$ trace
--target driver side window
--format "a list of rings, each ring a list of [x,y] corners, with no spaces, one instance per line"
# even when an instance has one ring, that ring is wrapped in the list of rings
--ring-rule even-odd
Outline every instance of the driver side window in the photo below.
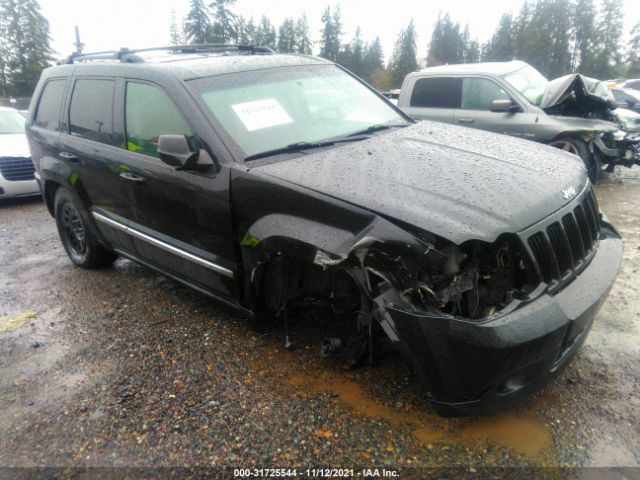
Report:
[[[461,105],[461,109],[491,111],[491,103],[495,100],[511,99],[509,95],[497,84],[491,80],[483,78],[464,78],[462,84]]]
[[[167,94],[157,87],[147,84],[132,82],[127,82],[126,91],[125,117],[126,125],[126,149],[132,151],[152,157],[158,158],[157,147],[159,136],[163,134],[171,134],[186,135],[193,146],[195,138],[180,112]]]

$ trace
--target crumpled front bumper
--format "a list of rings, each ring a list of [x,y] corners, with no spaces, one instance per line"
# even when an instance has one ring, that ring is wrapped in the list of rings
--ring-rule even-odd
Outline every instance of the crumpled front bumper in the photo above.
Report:
[[[435,411],[444,416],[478,415],[509,407],[543,387],[569,363],[586,338],[594,318],[616,277],[622,257],[622,241],[613,227],[604,223],[598,249],[589,266],[560,292],[552,296],[545,294],[510,313],[482,323],[410,313],[388,305],[387,310],[393,321],[399,340],[399,345],[429,393]]]

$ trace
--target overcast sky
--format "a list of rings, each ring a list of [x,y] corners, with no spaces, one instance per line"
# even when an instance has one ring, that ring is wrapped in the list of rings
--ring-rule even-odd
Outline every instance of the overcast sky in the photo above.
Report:
[[[50,22],[54,48],[60,57],[73,51],[74,25],[78,25],[87,52],[114,49],[125,46],[131,48],[164,45],[169,43],[170,10],[175,9],[179,22],[188,10],[189,0],[40,0],[43,12]],[[463,24],[469,24],[472,35],[485,42],[492,34],[502,13],[509,10],[517,12],[524,0],[394,0],[390,1],[342,0],[340,4],[345,33],[343,41],[349,40],[358,24],[362,29],[364,41],[368,41],[380,35],[385,53],[385,62],[389,58],[398,33],[413,17],[418,33],[418,52],[421,57],[425,55],[433,26],[440,11],[450,13],[453,20]],[[297,17],[306,13],[310,23],[313,40],[319,40],[320,18],[325,7],[329,4],[334,8],[336,1],[318,0],[281,1],[277,0],[237,0],[235,11],[248,18],[252,16],[257,20],[265,13],[277,27],[285,17]],[[625,36],[640,19],[640,0],[625,0]]]

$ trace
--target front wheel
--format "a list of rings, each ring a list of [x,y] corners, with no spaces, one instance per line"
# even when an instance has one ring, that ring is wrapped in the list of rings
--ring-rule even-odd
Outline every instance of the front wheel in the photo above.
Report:
[[[587,144],[583,140],[569,137],[557,139],[550,143],[549,145],[579,156],[582,160],[587,170],[591,182],[595,184],[600,180],[601,166],[600,160],[597,154],[590,152]]]
[[[55,218],[59,235],[66,252],[74,264],[83,268],[94,269],[110,266],[118,256],[100,245],[94,235],[88,227],[88,213],[84,208],[73,196],[70,192],[63,188],[58,188],[55,198]]]

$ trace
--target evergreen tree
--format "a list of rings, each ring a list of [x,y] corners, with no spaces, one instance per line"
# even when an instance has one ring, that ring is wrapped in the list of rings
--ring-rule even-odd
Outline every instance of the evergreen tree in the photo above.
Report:
[[[352,72],[360,77],[364,77],[369,73],[366,68],[364,56],[365,52],[365,47],[363,41],[360,27],[357,27],[353,38],[350,44],[346,45],[344,49],[348,54],[345,61],[341,64]]]
[[[573,33],[574,39],[573,44],[572,63],[572,71],[578,71],[590,76],[594,66],[594,61],[595,45],[597,45],[597,34],[595,22],[596,12],[593,0],[577,0],[572,10],[573,22]]]
[[[256,30],[255,39],[255,44],[258,46],[265,46],[271,48],[276,48],[276,32],[275,28],[271,23],[267,17],[263,15],[258,26]]]
[[[463,63],[476,63],[480,61],[481,52],[481,48],[479,42],[475,40],[469,40],[465,42],[464,46]]]
[[[555,78],[571,72],[570,34],[572,27],[569,0],[539,0],[533,9],[523,50],[520,54],[522,59],[528,62],[550,78]]]
[[[630,76],[640,76],[640,22],[638,22],[631,31],[631,37],[627,49],[626,61],[628,68],[627,74]]]
[[[502,15],[496,31],[489,42],[485,47],[484,61],[505,61],[513,59],[515,52],[515,42],[513,28],[513,16],[510,12]]]
[[[517,17],[513,19],[512,28],[513,29],[512,38],[514,43],[513,50],[514,57],[519,58],[524,58],[526,48],[525,44],[530,33],[530,29],[532,10],[529,2],[525,0]]]
[[[402,83],[406,75],[411,72],[417,70],[418,66],[417,60],[416,33],[413,20],[411,20],[407,28],[401,31],[398,36],[388,67],[391,80],[391,85],[398,88]]]
[[[176,17],[176,13],[174,9],[172,9],[170,19],[170,45],[180,45],[180,35],[178,29]]]
[[[0,55],[2,59],[0,65],[2,72],[0,76],[0,86],[6,94],[17,96],[27,96],[31,95],[43,69],[47,67],[51,58],[51,52],[49,32],[49,23],[42,14],[37,0],[0,0]]]
[[[190,0],[190,9],[186,17],[185,24],[186,28],[187,38],[191,43],[195,43],[197,44],[206,42],[210,27],[210,20],[203,0]]]
[[[602,79],[609,78],[615,76],[622,59],[622,54],[620,42],[623,30],[623,0],[603,0],[602,8],[597,22],[598,40],[598,50],[595,55],[594,61],[593,76]]]
[[[247,24],[244,16],[240,15],[236,15],[235,20],[235,35],[233,39],[233,43],[240,45],[241,44],[247,44],[242,40],[246,38],[246,32]]]
[[[338,54],[337,63],[346,68],[351,70],[351,65],[353,53],[351,47],[352,46],[348,43],[342,46],[341,46],[340,50]]]
[[[379,35],[369,46],[368,44],[364,55],[365,73],[366,71],[365,77],[371,78],[371,76],[375,71],[384,69],[384,54]]]
[[[460,30],[459,24],[454,24],[449,15],[445,13],[444,17],[439,15],[433,31],[431,40],[428,51],[427,62],[429,65],[452,64],[461,63],[464,61],[465,47],[465,40]]]
[[[279,53],[294,53],[297,49],[297,38],[295,24],[293,18],[286,18],[278,29],[278,40],[277,44]]]
[[[11,50],[10,45],[8,42],[8,31],[10,22],[9,21],[13,13],[9,7],[9,2],[5,2],[4,0],[0,0],[0,96],[5,97],[9,96],[9,84],[7,60],[9,59]],[[15,3],[11,6],[15,7]]]
[[[310,32],[307,18],[305,13],[296,21],[296,35],[297,53],[312,55],[312,47],[313,43],[310,37]]]
[[[236,15],[232,12],[230,8],[235,5],[236,0],[214,0],[209,6],[212,12],[212,25],[208,37],[211,42],[223,44],[234,43],[238,38],[236,23]]]
[[[340,11],[339,7],[336,7],[333,15],[329,6],[327,6],[321,18],[323,24],[323,28],[321,31],[320,52],[320,56],[333,61],[337,61],[340,54],[341,48],[342,22],[341,24]]]
[[[252,45],[256,44],[256,38],[257,28],[254,21],[252,16],[247,23],[243,17],[239,17],[239,44],[246,45]]]

